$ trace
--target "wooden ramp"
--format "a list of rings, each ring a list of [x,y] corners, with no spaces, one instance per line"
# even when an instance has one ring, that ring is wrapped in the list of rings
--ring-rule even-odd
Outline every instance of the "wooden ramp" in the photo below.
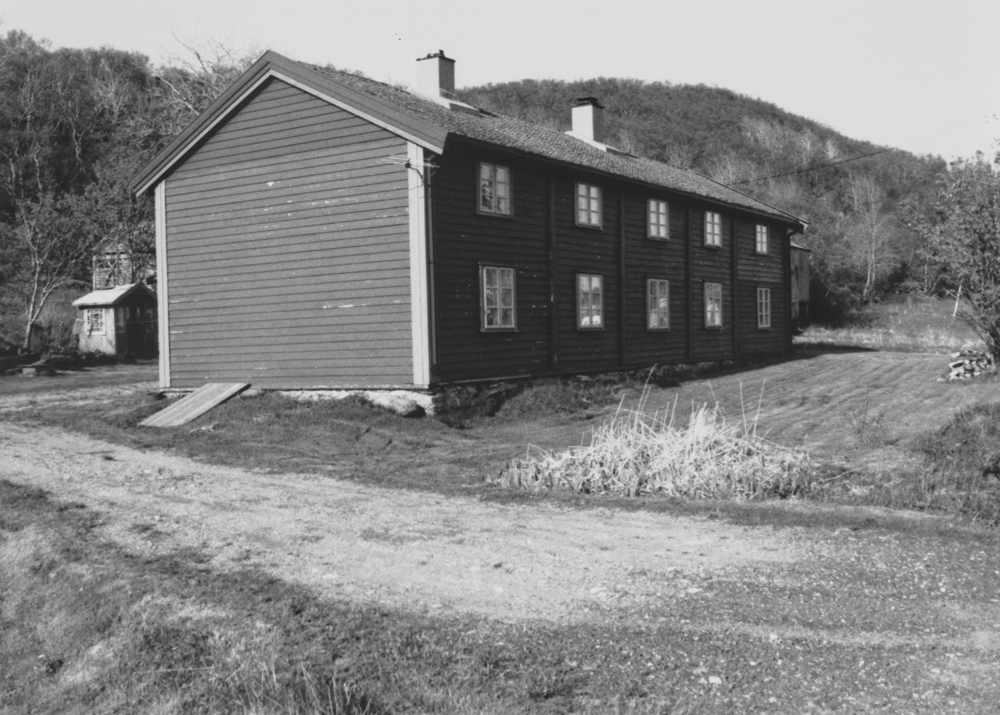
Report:
[[[149,427],[176,427],[187,423],[249,387],[249,383],[208,383],[160,411],[143,420],[139,425]]]

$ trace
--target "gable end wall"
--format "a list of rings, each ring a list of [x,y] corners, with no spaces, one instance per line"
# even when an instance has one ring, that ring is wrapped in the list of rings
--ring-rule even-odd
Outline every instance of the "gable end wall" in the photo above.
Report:
[[[412,385],[413,379],[408,171],[392,157],[406,157],[407,143],[402,138],[278,80],[271,80],[215,131],[164,181],[166,266],[169,289],[169,379],[172,387],[192,387],[211,381],[247,381],[258,387],[277,388]]]

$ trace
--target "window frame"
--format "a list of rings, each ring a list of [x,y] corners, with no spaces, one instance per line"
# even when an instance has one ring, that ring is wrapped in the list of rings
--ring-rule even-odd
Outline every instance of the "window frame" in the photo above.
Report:
[[[703,285],[704,321],[704,328],[713,330],[722,329],[724,326],[724,316],[723,312],[724,302],[723,284],[720,282],[715,282],[705,281]],[[718,294],[718,299],[717,322],[712,322],[714,311],[709,310],[714,298],[710,298],[710,291],[714,292],[717,290]]]
[[[670,240],[670,208],[669,203],[666,199],[650,198],[647,201],[647,238],[658,240]]]
[[[100,308],[88,308],[86,311],[85,321],[86,329],[88,335],[97,334],[106,334],[106,321],[104,319],[104,310]]]
[[[705,210],[703,223],[704,241],[704,246],[715,249],[722,248],[723,242],[723,224],[721,212],[709,210]]]
[[[479,324],[481,332],[514,332],[518,330],[517,313],[517,269],[511,266],[488,264],[479,264]],[[507,325],[487,325],[487,312],[490,308],[487,298],[487,271],[497,271],[498,280],[502,272],[509,272],[511,276],[511,323]],[[506,309],[498,293],[498,302],[495,308],[498,312]],[[502,290],[503,286],[498,284],[498,289]]]
[[[481,161],[477,163],[476,186],[476,210],[478,214],[499,217],[513,217],[513,172],[509,165],[486,161]],[[507,212],[483,206],[483,172],[486,167],[491,168],[494,185],[494,204],[497,200],[495,187],[497,186],[496,175],[499,168],[506,170],[507,176],[506,186],[507,190]]]
[[[761,330],[770,330],[773,324],[772,319],[773,314],[772,310],[771,291],[770,287],[758,286],[756,291],[757,297],[756,303],[757,323],[757,328]],[[761,309],[766,306],[766,310]]]
[[[765,224],[756,223],[755,226],[755,253],[758,255],[768,255],[769,251],[769,227]]]
[[[646,278],[646,330],[652,332],[662,332],[671,330],[670,301],[670,280],[665,278],[653,277]],[[651,325],[651,319],[654,313],[654,308],[652,302],[653,295],[652,288],[654,284],[664,284],[665,290],[663,294],[658,294],[656,299],[666,298],[665,311],[666,325]],[[655,309],[659,314],[660,305]]]
[[[603,229],[603,190],[600,185],[577,180],[574,186],[574,216],[575,226],[594,229]],[[587,221],[581,221],[581,212],[586,212]],[[586,206],[581,208],[581,199],[586,200]],[[581,192],[581,188],[586,188],[587,192]],[[596,190],[596,204],[593,194]],[[592,219],[596,212],[596,222]]]
[[[580,331],[604,331],[606,326],[606,319],[604,307],[605,297],[603,274],[577,272],[575,276],[576,291],[576,328]],[[581,283],[582,278],[589,278],[588,291],[591,295],[593,291],[593,280],[598,279],[600,290],[600,302],[598,306],[600,325],[583,325],[584,314],[582,302],[583,294]],[[591,297],[588,301],[588,317],[592,319],[593,315],[593,302]]]

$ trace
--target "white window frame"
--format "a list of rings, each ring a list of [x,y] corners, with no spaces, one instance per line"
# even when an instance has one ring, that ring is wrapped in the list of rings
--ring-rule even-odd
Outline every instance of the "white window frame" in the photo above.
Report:
[[[602,228],[602,191],[599,185],[581,182],[577,182],[575,186],[575,219],[578,226]]]
[[[603,330],[605,325],[603,305],[604,301],[603,275],[597,274],[578,273],[576,278],[577,306],[577,329],[582,330]],[[595,285],[598,293],[597,300],[594,299]]]
[[[658,199],[648,199],[647,204],[647,237],[658,239],[669,239],[669,205],[666,200]]]
[[[87,309],[85,318],[86,322],[86,329],[89,334],[105,334],[105,329],[104,310],[99,308],[91,308]]]
[[[647,282],[647,330],[653,331],[670,330],[670,283],[668,279],[648,278]]]
[[[771,288],[757,287],[757,325],[759,329],[768,329],[772,327],[771,298]]]
[[[722,283],[714,282],[705,282],[703,290],[704,302],[704,315],[706,328],[719,328],[723,327],[723,302]]]
[[[516,306],[516,269],[506,266],[480,265],[480,325],[482,331],[517,330]],[[509,288],[509,292],[506,296],[504,290]],[[509,279],[506,286],[504,278]]]
[[[760,255],[767,255],[769,248],[769,230],[767,225],[763,224],[756,224],[755,235],[755,252]]]
[[[721,213],[714,211],[705,211],[704,218],[704,245],[712,247],[722,247],[722,218]]]
[[[487,162],[479,162],[477,209],[480,213],[503,216],[512,216],[512,173],[509,167],[505,165]]]

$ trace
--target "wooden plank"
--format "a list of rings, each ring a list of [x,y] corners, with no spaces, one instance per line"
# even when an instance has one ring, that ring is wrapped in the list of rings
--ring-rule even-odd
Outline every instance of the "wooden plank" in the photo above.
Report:
[[[140,422],[140,426],[165,428],[170,427],[175,427],[188,423],[249,387],[249,383],[208,383],[195,391],[151,416]]]

